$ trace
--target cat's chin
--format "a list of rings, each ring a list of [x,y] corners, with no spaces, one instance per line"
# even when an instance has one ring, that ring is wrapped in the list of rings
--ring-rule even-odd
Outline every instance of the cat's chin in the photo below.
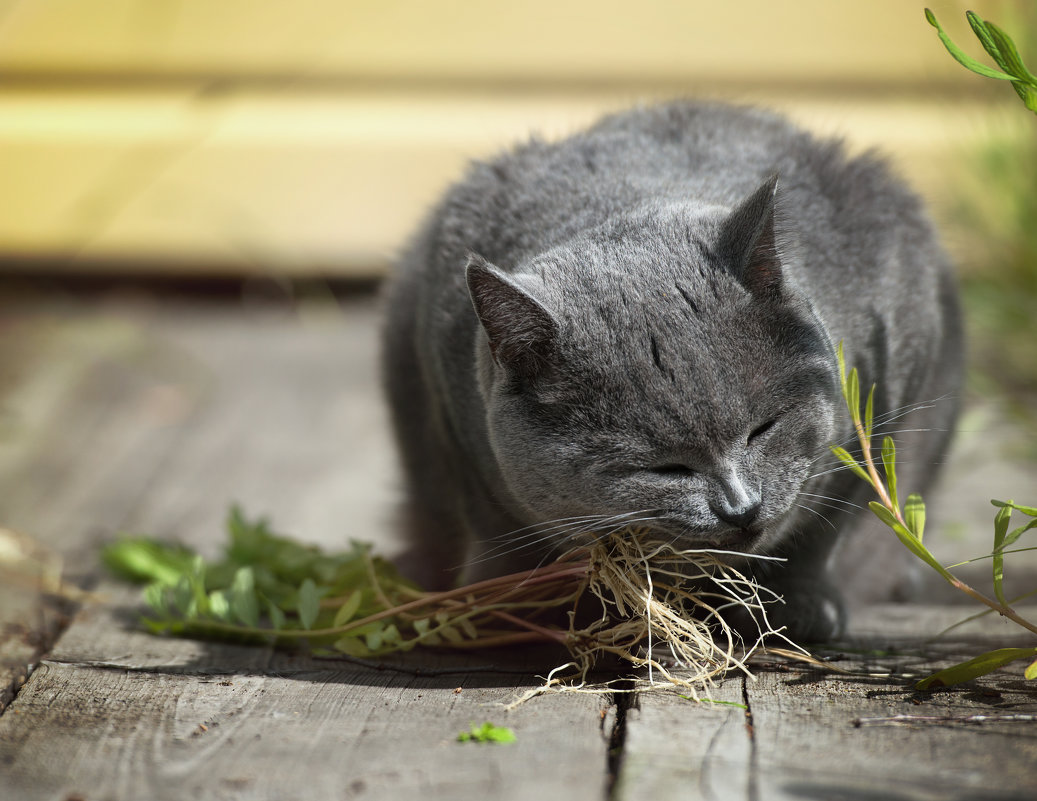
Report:
[[[657,533],[680,549],[711,550],[750,554],[759,553],[766,542],[772,539],[768,532],[757,527],[717,529],[704,531],[681,525],[658,527]]]

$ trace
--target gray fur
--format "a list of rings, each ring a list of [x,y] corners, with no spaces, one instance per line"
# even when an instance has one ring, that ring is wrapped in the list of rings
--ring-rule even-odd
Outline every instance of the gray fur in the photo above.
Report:
[[[929,430],[899,437],[903,488],[925,490],[942,456],[957,407],[962,339],[952,274],[919,201],[872,155],[848,158],[839,142],[816,140],[767,111],[680,102],[608,117],[587,131],[555,144],[534,141],[472,169],[444,197],[405,253],[386,294],[384,373],[406,480],[407,522],[413,547],[405,564],[421,581],[437,586],[534,566],[585,527],[606,530],[636,517],[668,537],[743,551],[783,555],[788,561],[759,575],[788,601],[778,618],[801,641],[836,635],[844,621],[842,595],[873,600],[900,590],[904,575],[878,556],[891,535],[851,526],[855,516],[840,499],[863,505],[869,489],[845,470],[829,472],[828,442],[850,440],[850,424],[838,394],[833,345],[844,340],[848,363],[860,368],[863,387],[877,382],[876,417],[939,398],[935,404],[896,419],[895,428]],[[598,524],[565,526],[565,519],[597,515]]]

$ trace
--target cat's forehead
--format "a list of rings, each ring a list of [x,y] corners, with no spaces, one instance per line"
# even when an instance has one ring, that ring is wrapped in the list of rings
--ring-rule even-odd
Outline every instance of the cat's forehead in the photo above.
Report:
[[[548,299],[563,325],[592,332],[600,328],[622,336],[624,331],[648,326],[658,328],[664,337],[682,331],[689,333],[705,330],[742,311],[750,299],[744,287],[713,260],[706,243],[690,242],[683,248],[674,249],[646,240],[639,245],[608,249],[588,248],[572,251],[568,256],[575,264],[567,269],[547,270],[543,277]]]

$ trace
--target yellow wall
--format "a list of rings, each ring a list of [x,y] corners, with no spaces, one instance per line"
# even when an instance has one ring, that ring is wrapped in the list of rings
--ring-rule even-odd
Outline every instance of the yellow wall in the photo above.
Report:
[[[924,20],[921,5],[904,0],[680,1],[531,0],[507,3],[470,0],[179,0],[27,0],[0,6],[0,256],[9,264],[83,271],[94,269],[353,274],[378,274],[429,203],[470,157],[486,154],[534,131],[554,137],[631,102],[679,94],[706,95],[777,105],[811,127],[892,152],[902,169],[929,193],[939,193],[945,164],[986,130],[984,103],[1013,100],[1006,86],[991,86],[953,64]],[[930,2],[949,29],[974,52],[960,1]],[[968,7],[1002,20],[1005,3],[975,1]]]

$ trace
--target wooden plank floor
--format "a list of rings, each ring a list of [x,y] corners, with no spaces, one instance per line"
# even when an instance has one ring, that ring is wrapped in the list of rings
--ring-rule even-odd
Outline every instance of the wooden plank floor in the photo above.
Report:
[[[429,654],[376,666],[243,647],[150,637],[134,626],[135,592],[101,577],[97,546],[122,530],[180,539],[211,553],[220,543],[222,520],[231,501],[272,517],[278,529],[332,548],[352,537],[374,541],[385,554],[399,547],[391,532],[394,468],[375,372],[377,310],[369,296],[337,301],[328,294],[280,302],[178,298],[119,292],[83,296],[26,291],[0,296],[0,523],[63,555],[68,575],[94,592],[69,619],[68,605],[0,574],[0,799],[542,799],[918,799],[1032,799],[1037,796],[1037,721],[1037,691],[1014,668],[956,690],[916,694],[911,679],[934,665],[996,645],[1025,643],[1002,622],[986,619],[926,645],[925,636],[963,617],[967,610],[944,604],[876,607],[856,616],[852,636],[826,654],[849,675],[794,664],[760,663],[754,681],[734,675],[712,691],[714,702],[697,704],[670,693],[545,695],[505,712],[504,707],[558,661],[558,654],[538,652],[460,656]],[[1036,500],[1034,467],[989,457],[991,437],[1012,438],[997,417],[971,415],[949,475],[945,507],[965,498],[948,516],[971,530],[989,517],[984,498],[998,493]],[[457,744],[457,733],[486,718],[513,728],[519,740],[509,747]],[[984,723],[899,724],[894,715],[962,718],[980,714],[1018,718]],[[947,540],[947,559],[958,551],[981,552],[986,534]],[[0,556],[17,548],[0,536]]]

